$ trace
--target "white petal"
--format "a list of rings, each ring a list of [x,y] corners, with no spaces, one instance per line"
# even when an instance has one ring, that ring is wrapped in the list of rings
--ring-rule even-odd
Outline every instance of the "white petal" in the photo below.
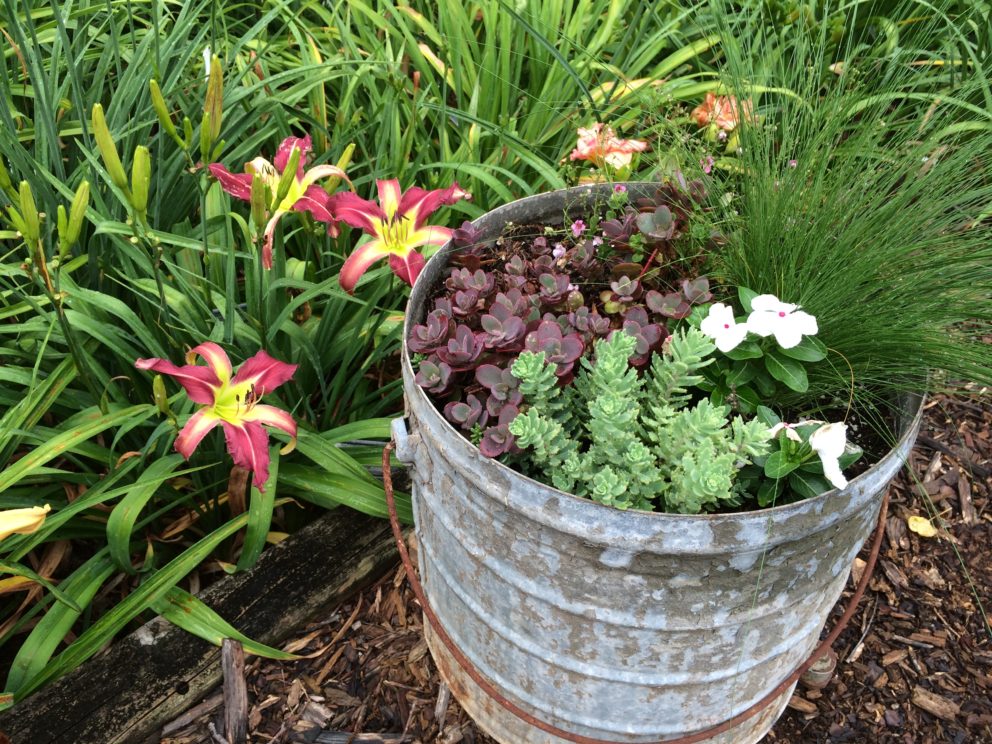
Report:
[[[778,313],[781,312],[790,313],[796,309],[796,305],[781,302],[776,296],[769,294],[755,296],[751,301],[751,307],[753,311],[762,311]]]
[[[845,488],[848,484],[847,480],[840,469],[838,460],[825,458],[821,454],[821,460],[823,467],[824,475],[834,488],[841,489]]]
[[[766,337],[774,333],[778,325],[780,319],[776,313],[767,311],[754,311],[747,317],[746,326],[748,330],[762,337]]]
[[[720,351],[725,353],[730,351],[740,344],[746,337],[748,330],[745,324],[735,324],[728,329],[724,329],[720,336],[716,337],[715,344]]]
[[[790,320],[803,335],[816,335],[818,332],[818,326],[815,316],[800,310],[793,313],[789,316]]]
[[[837,459],[845,452],[847,424],[839,423],[828,423],[816,430],[811,436],[809,442],[813,450],[820,454],[821,458],[825,456],[832,459]]]
[[[779,320],[773,332],[776,340],[780,347],[787,349],[797,346],[802,340],[802,332],[798,330],[795,324],[789,322],[789,316]]]

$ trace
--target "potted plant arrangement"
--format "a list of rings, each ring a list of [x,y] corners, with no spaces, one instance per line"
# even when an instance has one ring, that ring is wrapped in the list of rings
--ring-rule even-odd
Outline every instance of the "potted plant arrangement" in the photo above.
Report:
[[[767,696],[809,656],[880,509],[882,492],[913,447],[928,373],[940,368],[961,379],[987,379],[989,354],[979,329],[988,328],[989,248],[980,210],[990,188],[974,168],[975,144],[894,132],[843,131],[851,150],[889,147],[890,165],[867,168],[859,156],[836,157],[840,124],[802,143],[788,137],[775,142],[749,104],[713,96],[692,117],[703,127],[735,131],[735,156],[703,157],[694,179],[677,167],[653,183],[601,183],[519,200],[462,226],[424,268],[413,288],[406,319],[403,371],[408,416],[393,425],[397,457],[411,465],[422,580],[430,606],[451,645],[428,626],[430,650],[457,698],[486,731],[502,742],[592,741],[651,742],[736,723],[691,740],[739,744],[761,739],[785,707],[792,685],[743,723],[734,717]],[[599,124],[587,160],[613,176],[639,151]],[[926,248],[938,266],[919,266]],[[955,175],[970,189],[951,194]],[[919,295],[928,281],[941,296]],[[715,178],[722,160],[732,177]],[[944,199],[920,198],[945,187]]]

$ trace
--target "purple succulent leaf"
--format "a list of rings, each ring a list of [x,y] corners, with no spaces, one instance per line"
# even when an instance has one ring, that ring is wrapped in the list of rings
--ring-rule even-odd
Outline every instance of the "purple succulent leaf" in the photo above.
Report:
[[[571,264],[578,269],[588,269],[593,265],[597,252],[596,245],[591,238],[579,242],[571,256]]]
[[[464,221],[460,227],[452,231],[452,243],[460,248],[475,247],[481,242],[482,230],[476,227],[469,221]]]
[[[455,338],[448,340],[446,347],[438,349],[437,356],[454,370],[461,370],[469,368],[481,354],[484,348],[483,335],[474,333],[468,326],[460,325],[456,327]]]
[[[475,395],[469,394],[465,402],[457,401],[451,401],[444,406],[444,415],[451,422],[459,425],[462,429],[470,430],[477,424],[481,427],[485,426],[488,421],[489,415],[482,403]]]
[[[506,274],[513,276],[524,276],[527,274],[529,267],[528,263],[520,255],[513,255],[506,263],[504,267]]]
[[[416,353],[429,353],[444,345],[449,337],[455,330],[455,323],[448,314],[439,310],[434,310],[428,316],[424,325],[415,325],[412,330],[408,342],[409,348]]]
[[[662,294],[653,290],[648,292],[645,301],[649,309],[657,313],[669,318],[679,319],[687,317],[692,309],[679,292]]]
[[[641,306],[635,306],[628,309],[624,315],[624,320],[637,323],[639,327],[650,323],[650,319],[646,310]]]
[[[684,279],[681,283],[682,293],[689,304],[703,304],[710,301],[713,296],[709,289],[709,283],[707,277],[703,276],[692,280]]]
[[[538,281],[540,300],[544,305],[557,305],[562,303],[570,290],[571,283],[569,275],[560,274],[546,273],[538,276]]]
[[[666,240],[671,239],[675,231],[675,222],[670,209],[666,205],[661,205],[652,212],[647,212],[637,215],[636,220],[637,227],[644,237],[655,240]]]
[[[454,314],[457,316],[463,317],[474,314],[479,308],[481,303],[478,292],[473,289],[456,291],[452,299]]]
[[[435,300],[435,311],[443,312],[450,317],[454,316],[452,304],[449,297],[440,297]]]
[[[531,262],[530,271],[531,275],[537,277],[546,273],[553,273],[555,266],[555,258],[550,255],[542,255],[537,257]]]
[[[531,245],[535,255],[543,255],[550,252],[551,248],[545,236],[538,236],[532,241]]]
[[[503,370],[493,364],[483,364],[478,366],[475,371],[476,380],[484,387],[492,392],[493,388],[503,382]]]
[[[617,280],[611,282],[610,286],[613,291],[621,302],[632,302],[640,293],[640,281],[626,276],[622,276]]]
[[[485,456],[494,458],[507,453],[520,450],[515,446],[515,438],[509,431],[509,425],[519,412],[516,406],[506,405],[500,412],[497,425],[488,427],[485,431],[479,445],[479,449]]]
[[[509,311],[509,315],[523,316],[530,310],[530,304],[528,300],[519,289],[509,289],[506,293],[501,292],[497,294],[493,304],[494,308],[497,304],[503,306]],[[493,308],[489,310],[494,314]]]
[[[415,377],[415,382],[429,392],[439,396],[448,390],[453,370],[447,363],[438,360],[436,356],[432,357],[421,362],[419,369]]]
[[[486,349],[505,350],[509,348],[518,348],[526,332],[526,326],[522,320],[515,316],[511,316],[502,321],[494,315],[486,314],[479,319],[484,331],[483,340]]]
[[[606,239],[612,244],[617,247],[625,247],[627,246],[637,227],[637,221],[638,213],[630,211],[625,213],[622,219],[617,219],[607,220],[601,223],[600,226]]]

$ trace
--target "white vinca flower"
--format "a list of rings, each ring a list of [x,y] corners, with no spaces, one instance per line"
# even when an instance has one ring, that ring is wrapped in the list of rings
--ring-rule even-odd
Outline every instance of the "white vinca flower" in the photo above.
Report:
[[[796,442],[802,442],[802,438],[795,428],[796,425],[782,422],[776,424],[769,429],[769,437],[774,438],[781,431],[785,429],[786,437]]]
[[[735,320],[733,308],[722,303],[716,303],[711,306],[707,317],[701,322],[700,327],[701,332],[713,339],[717,348],[724,353],[731,351],[743,341],[748,331],[747,325],[743,323],[738,324]]]
[[[835,488],[842,489],[846,487],[848,483],[840,468],[839,459],[844,453],[846,445],[846,434],[847,426],[842,423],[828,423],[816,430],[811,436],[809,440],[810,445],[820,458],[823,468],[824,475]]]
[[[798,305],[781,302],[775,295],[766,294],[754,297],[751,302],[752,311],[746,322],[746,329],[764,338],[773,334],[777,342],[783,348],[791,348],[797,346],[804,335],[814,335],[819,331],[815,317],[798,309]]]

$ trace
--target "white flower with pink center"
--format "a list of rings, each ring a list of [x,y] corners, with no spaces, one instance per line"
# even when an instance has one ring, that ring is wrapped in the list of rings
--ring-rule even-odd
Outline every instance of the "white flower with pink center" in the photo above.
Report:
[[[847,426],[842,423],[828,423],[816,430],[811,436],[809,440],[810,445],[820,458],[823,468],[824,476],[835,488],[842,489],[846,487],[848,483],[840,468],[839,459],[845,452]]]
[[[700,330],[706,335],[713,339],[717,348],[724,353],[729,352],[741,343],[747,335],[748,327],[746,323],[739,323],[735,321],[733,308],[722,303],[715,303],[710,308],[708,315],[700,324]]]
[[[801,342],[803,336],[815,335],[819,330],[815,317],[799,309],[798,305],[781,302],[775,295],[766,294],[754,297],[751,302],[752,311],[747,320],[746,329],[762,337],[774,336],[778,344],[783,348],[793,348]]]

